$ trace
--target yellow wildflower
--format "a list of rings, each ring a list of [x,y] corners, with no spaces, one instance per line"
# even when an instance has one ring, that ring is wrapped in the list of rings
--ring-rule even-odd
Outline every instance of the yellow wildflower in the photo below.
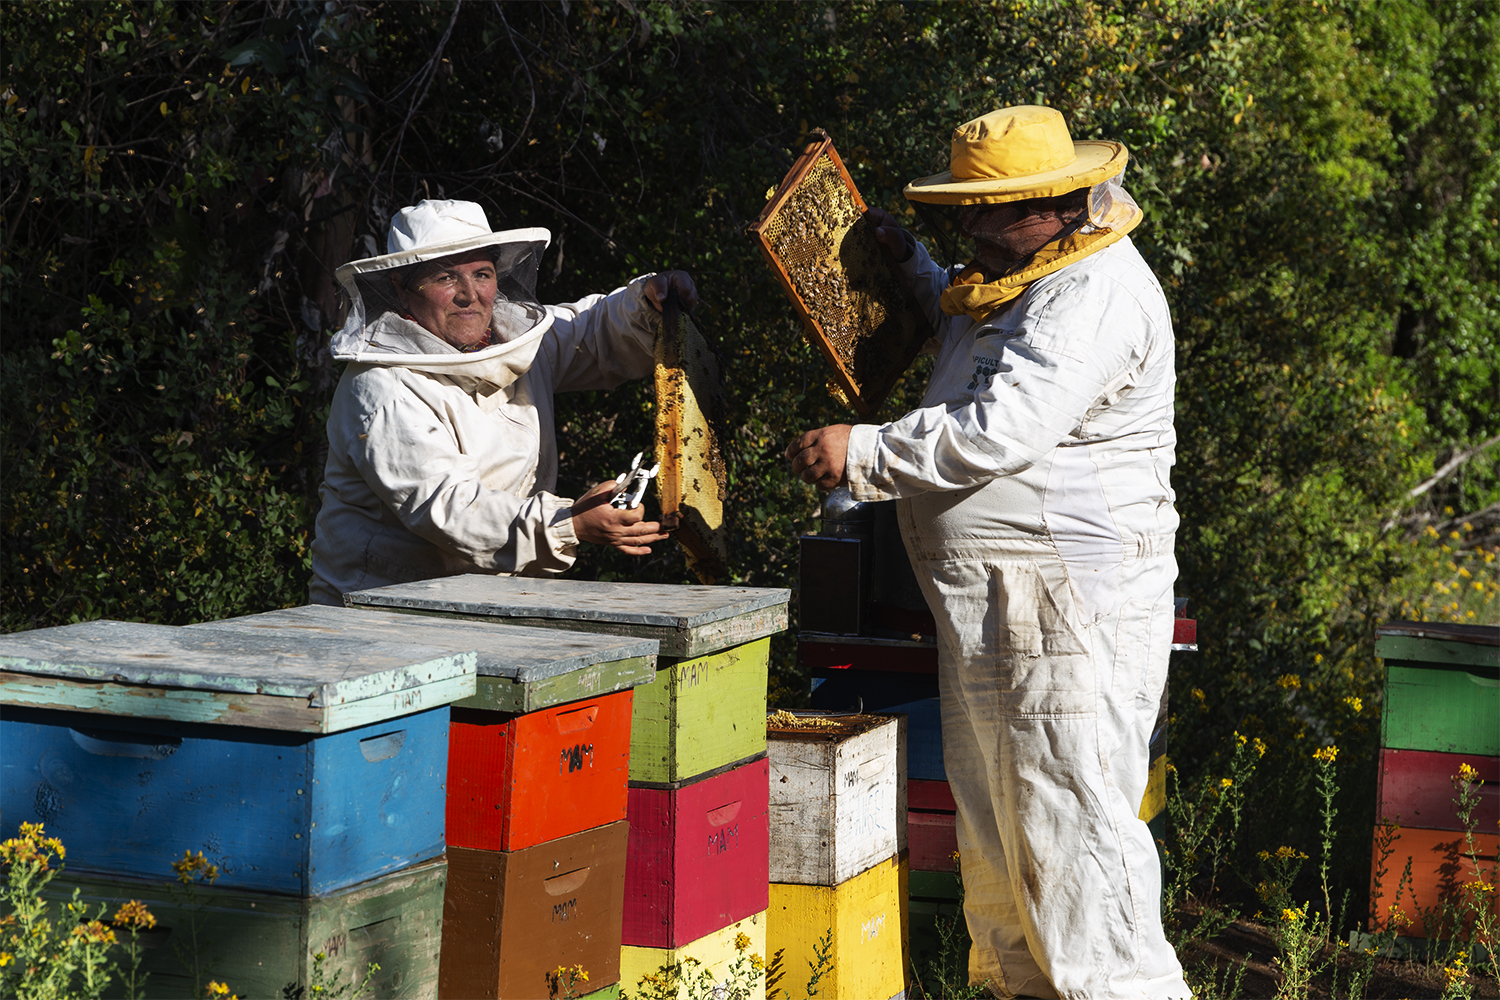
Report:
[[[1334,745],[1330,745],[1325,747],[1320,748],[1314,752],[1313,756],[1321,762],[1331,764],[1335,762],[1339,752],[1338,748]]]
[[[1300,921],[1305,916],[1305,909],[1289,908],[1283,908],[1281,917],[1283,921],[1288,923]]]
[[[736,950],[742,952],[748,949],[751,943],[751,939],[744,932],[738,932],[735,939],[735,946]]]
[[[1225,777],[1220,780],[1220,787],[1224,789],[1230,788],[1233,784],[1232,779]]]
[[[70,937],[91,943],[106,944],[112,944],[116,942],[116,937],[113,931],[97,920],[76,925],[70,932]]]
[[[1201,702],[1205,701],[1205,692],[1200,688],[1195,687],[1191,689],[1191,696],[1195,699]]]
[[[1447,985],[1451,988],[1468,980],[1469,970],[1466,963],[1467,955],[1466,951],[1461,950],[1451,964],[1442,969],[1447,979]]]
[[[1299,675],[1287,673],[1282,675],[1278,678],[1276,683],[1283,689],[1300,689],[1302,681]]]
[[[1253,748],[1257,751],[1258,756],[1263,757],[1265,754],[1267,749],[1266,744],[1258,737],[1253,740]]]
[[[118,926],[137,928],[153,928],[156,924],[156,919],[148,910],[144,904],[136,900],[131,900],[126,903],[122,904],[114,916],[112,922]]]
[[[765,968],[765,959],[757,953],[751,953],[749,960],[752,967],[758,972],[763,972]]]
[[[0,952],[0,969],[10,964],[14,961],[14,956],[8,952]]]
[[[1356,696],[1349,696],[1344,699],[1344,703],[1349,706],[1352,711],[1357,714],[1362,711],[1362,699]]]
[[[1461,762],[1459,768],[1459,778],[1466,783],[1476,780],[1478,776],[1478,770],[1466,762]]]

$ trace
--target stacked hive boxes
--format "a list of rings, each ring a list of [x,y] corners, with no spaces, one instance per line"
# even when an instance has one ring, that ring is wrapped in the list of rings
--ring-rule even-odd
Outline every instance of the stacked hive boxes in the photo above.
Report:
[[[768,720],[771,826],[770,904],[767,921],[767,946],[773,955],[781,952],[785,988],[797,996],[820,963],[816,994],[834,999],[903,997],[906,987],[906,900],[905,717],[811,713],[779,713]]]
[[[1500,813],[1500,627],[1397,622],[1378,629],[1376,650],[1386,663],[1386,686],[1383,710],[1377,818],[1397,825],[1386,857],[1382,857],[1383,828],[1376,827],[1371,899],[1372,929],[1392,928],[1404,936],[1424,937],[1437,933],[1452,934],[1454,915],[1464,922],[1464,883],[1494,882]],[[1471,779],[1478,801],[1471,817],[1475,850],[1471,853],[1457,806],[1454,779],[1465,765],[1475,771]],[[1469,893],[1500,913],[1494,893]],[[1409,860],[1412,877],[1397,899],[1397,885]]]
[[[448,869],[439,988],[443,997],[524,997],[549,995],[551,972],[581,966],[590,972],[589,987],[596,991],[617,983],[624,882],[626,788],[633,686],[655,680],[656,641],[367,610],[305,607],[218,623],[212,627],[292,636],[310,631],[375,640],[396,636],[430,646],[477,649],[477,691],[453,706],[449,735],[446,813]]]
[[[0,636],[0,741],[5,747],[0,809],[8,822],[40,822],[67,847],[66,870],[51,888],[113,913],[128,899],[142,900],[159,921],[147,937],[143,964],[152,997],[201,997],[211,976],[242,994],[276,996],[310,987],[317,953],[326,956],[322,974],[361,982],[371,961],[381,965],[369,987],[381,997],[435,997],[445,880],[443,782],[447,765],[449,703],[475,692],[475,654],[407,643],[354,641],[324,634],[284,637],[101,621]],[[186,881],[174,881],[174,862]]]
[[[352,605],[404,609],[527,625],[580,630],[658,640],[661,649],[654,683],[637,692],[632,714],[628,804],[629,827],[620,972],[622,986],[633,992],[640,977],[690,957],[704,964],[715,981],[722,981],[739,951],[734,944],[742,933],[751,941],[746,951],[764,953],[769,858],[764,713],[770,636],[786,627],[787,590],[601,583],[469,576],[390,587],[347,595]]]

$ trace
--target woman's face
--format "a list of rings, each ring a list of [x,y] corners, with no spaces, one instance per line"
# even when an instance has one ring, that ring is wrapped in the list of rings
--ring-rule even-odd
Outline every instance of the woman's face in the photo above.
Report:
[[[459,350],[470,350],[488,343],[488,334],[496,292],[496,272],[489,250],[481,249],[427,262],[419,267],[417,273],[406,281],[396,280],[397,294],[408,314],[420,325]]]

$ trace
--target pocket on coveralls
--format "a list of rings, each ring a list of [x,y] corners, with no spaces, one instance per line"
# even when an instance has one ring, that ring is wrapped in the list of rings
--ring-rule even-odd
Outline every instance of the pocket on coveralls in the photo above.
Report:
[[[996,632],[993,643],[1000,712],[1010,716],[1039,718],[1060,717],[1091,717],[1097,714],[1097,672],[1089,634],[1082,624],[1062,562],[1020,562],[996,565],[991,568],[990,599]]]

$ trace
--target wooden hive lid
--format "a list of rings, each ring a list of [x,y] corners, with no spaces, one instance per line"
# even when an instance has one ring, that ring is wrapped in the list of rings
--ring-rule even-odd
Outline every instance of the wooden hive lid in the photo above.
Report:
[[[784,589],[602,582],[481,575],[473,574],[400,584],[345,595],[346,604],[355,607],[382,607],[506,620],[510,623],[658,639],[662,656],[701,656],[785,630],[790,590]]]
[[[386,610],[309,605],[199,625],[193,628],[230,629],[250,634],[306,634],[373,642],[408,643],[455,651],[473,650],[476,654],[476,669],[479,676],[503,678],[525,684],[567,674],[598,664],[642,657],[656,658],[659,644],[656,640],[519,626],[499,622],[392,613]]]
[[[476,654],[472,651],[392,641],[357,641],[329,636],[300,635],[295,637],[102,620],[0,636],[0,704],[310,732],[332,732],[451,703],[474,694]]]
[[[1472,625],[1438,622],[1394,621],[1377,628],[1376,654],[1386,660],[1406,660],[1429,664],[1486,668],[1490,671],[1500,671],[1500,625]]]

